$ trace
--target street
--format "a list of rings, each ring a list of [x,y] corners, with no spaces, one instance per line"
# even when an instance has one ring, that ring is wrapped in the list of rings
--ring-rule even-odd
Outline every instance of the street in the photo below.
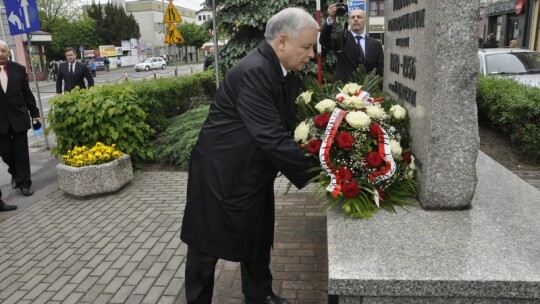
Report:
[[[13,204],[18,206],[17,211],[5,212],[0,213],[0,222],[22,210],[29,207],[42,200],[51,192],[58,189],[56,171],[56,166],[60,160],[51,156],[50,148],[54,147],[55,143],[55,138],[54,134],[49,134],[48,138],[49,150],[45,144],[45,139],[43,135],[35,136],[33,130],[29,129],[28,134],[31,167],[34,195],[29,197],[24,197],[18,189],[12,189],[11,184],[11,177],[7,170],[7,165],[0,161],[0,188],[3,194],[2,199],[8,204]],[[119,83],[125,81],[138,81],[144,79],[150,80],[154,78],[154,71],[149,71],[135,72],[132,65],[108,72],[102,71],[97,71],[97,77],[94,78],[95,85],[101,85],[107,83]],[[185,65],[173,66],[168,66],[163,70],[160,69],[155,71],[156,78],[171,77],[175,77],[175,69],[178,76],[189,74],[189,73],[202,71],[203,62]],[[41,100],[41,108],[46,118],[50,108],[49,101],[55,94],[55,81],[39,81],[38,83]],[[29,84],[36,97],[36,101],[39,103],[35,81]]]

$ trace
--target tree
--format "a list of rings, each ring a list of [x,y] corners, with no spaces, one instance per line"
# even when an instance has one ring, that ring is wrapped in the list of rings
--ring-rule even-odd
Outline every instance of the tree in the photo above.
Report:
[[[208,35],[206,31],[200,26],[194,23],[182,23],[178,26],[178,29],[184,39],[184,43],[183,44],[186,55],[187,53],[187,46],[193,46],[197,49],[200,49],[204,43],[208,41]],[[198,61],[198,54],[196,51],[196,61]],[[178,47],[182,46],[179,43],[177,46]],[[187,56],[186,61],[187,63]]]
[[[108,45],[119,45],[122,40],[127,40],[131,38],[139,39],[141,35],[140,34],[139,26],[132,14],[127,15],[123,7],[115,5],[109,2],[103,7],[94,3],[90,6],[87,12],[89,17],[95,20],[97,32],[101,39],[101,44]]]
[[[85,18],[73,20],[69,20],[65,18],[60,18],[58,23],[53,30],[51,34],[52,36],[52,42],[45,48],[49,58],[57,60],[60,59],[64,59],[64,49],[67,47],[72,47],[77,50],[81,46],[85,49],[92,49],[97,48],[100,42],[100,39],[95,30],[96,24],[95,20],[89,18]]]
[[[60,24],[64,19],[63,18],[71,19],[75,19],[81,17],[81,8],[79,0],[38,0],[37,3],[41,24],[42,31],[48,32],[52,33],[56,26]]]
[[[231,67],[264,39],[264,34],[266,23],[270,17],[284,8],[293,6],[298,7],[302,7],[315,16],[315,2],[302,0],[276,0],[272,1],[264,0],[221,0],[216,4],[220,7],[217,21],[218,23],[218,31],[222,32],[224,31],[230,34],[231,38],[222,53],[225,54],[220,61],[220,68],[227,70]]]

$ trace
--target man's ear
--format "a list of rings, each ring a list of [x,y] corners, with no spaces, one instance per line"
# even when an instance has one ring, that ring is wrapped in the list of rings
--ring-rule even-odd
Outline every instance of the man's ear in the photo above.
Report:
[[[278,48],[282,51],[284,50],[286,41],[287,41],[287,37],[285,33],[280,33],[278,39]]]

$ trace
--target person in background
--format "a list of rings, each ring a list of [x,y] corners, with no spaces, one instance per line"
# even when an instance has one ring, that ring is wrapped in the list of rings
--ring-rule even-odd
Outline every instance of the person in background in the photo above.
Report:
[[[5,41],[0,40],[0,152],[1,158],[8,166],[8,172],[12,177],[11,181],[12,187],[20,189],[24,196],[30,196],[34,193],[31,187],[32,183],[31,176],[29,152],[27,133],[30,128],[32,123],[41,125],[41,120],[39,110],[36,104],[35,98],[30,88],[26,68],[19,64],[8,60],[9,50],[8,46]]]
[[[104,58],[104,61],[105,71],[108,72],[110,71],[110,61],[106,55]]]
[[[96,77],[96,64],[94,60],[91,60],[89,66],[91,73],[93,77]]]
[[[515,39],[514,39],[510,41],[509,47],[512,48],[517,48],[518,46],[518,41]]]
[[[56,93],[61,94],[62,92],[62,81],[64,81],[64,92],[68,92],[76,87],[80,87],[82,89],[86,89],[86,85],[84,79],[88,82],[88,87],[92,87],[94,85],[94,81],[90,71],[85,64],[76,61],[76,53],[74,48],[70,47],[65,49],[66,62],[61,63],[58,70],[56,84]]]
[[[275,295],[272,289],[272,275],[270,269],[270,254],[274,237],[274,181],[279,171],[297,187],[302,189],[318,172],[305,173],[312,167],[304,152],[294,140],[292,135],[296,122],[295,101],[299,93],[300,83],[299,77],[293,72],[301,69],[313,58],[318,32],[318,24],[309,13],[299,8],[286,8],[276,14],[267,22],[264,41],[228,71],[217,92],[197,141],[192,151],[189,165],[186,206],[182,223],[181,238],[188,246],[185,273],[185,289],[187,303],[212,304],[215,267],[218,259],[240,262],[242,289],[245,304],[290,304],[287,300]]]
[[[488,39],[482,46],[482,48],[499,48],[498,43],[496,40],[495,34],[493,33],[489,33],[488,35]]]
[[[337,59],[336,67],[334,71],[332,81],[340,81],[347,83],[357,68],[362,65],[366,73],[376,70],[377,75],[383,76],[384,68],[384,54],[381,42],[379,40],[366,36],[364,32],[367,21],[367,17],[364,11],[359,9],[354,9],[349,15],[349,31],[347,31],[345,40],[341,35],[332,36],[332,30],[334,26],[337,8],[337,4],[333,4],[328,7],[328,17],[326,23],[322,28],[319,40],[322,46],[335,52]]]

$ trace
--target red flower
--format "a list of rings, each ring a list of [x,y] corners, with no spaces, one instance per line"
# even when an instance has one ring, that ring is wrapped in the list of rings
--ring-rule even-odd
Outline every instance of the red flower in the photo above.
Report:
[[[337,169],[337,173],[340,179],[344,181],[350,180],[353,176],[351,171],[347,168],[345,167],[341,167]]]
[[[371,151],[373,152],[369,152],[365,157],[366,160],[369,166],[373,168],[377,168],[384,164],[384,161],[378,152]]]
[[[376,128],[375,124],[370,124],[369,129],[369,133],[371,137],[377,139],[378,137],[378,128]]]
[[[331,116],[329,113],[326,113],[315,116],[313,119],[315,127],[322,128],[326,128]]]
[[[322,140],[318,139],[311,139],[307,144],[307,151],[313,154],[318,154],[322,143]]]
[[[408,164],[410,164],[412,161],[412,153],[410,151],[406,151],[402,153],[402,157],[404,161]]]
[[[360,187],[356,181],[352,181],[348,182],[343,185],[341,190],[343,194],[343,196],[349,198],[353,198],[357,196],[360,192]]]
[[[338,147],[346,151],[351,151],[354,143],[354,137],[350,134],[346,132],[340,132],[335,138],[335,142]]]

